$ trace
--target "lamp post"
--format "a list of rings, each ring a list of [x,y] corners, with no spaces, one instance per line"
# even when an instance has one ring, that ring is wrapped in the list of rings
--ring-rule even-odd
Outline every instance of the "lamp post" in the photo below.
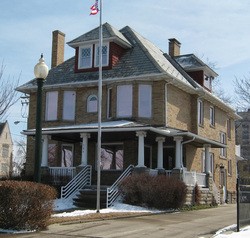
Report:
[[[45,63],[43,58],[43,54],[42,54],[40,60],[39,58],[39,63],[36,64],[34,68],[34,72],[37,82],[37,97],[36,118],[36,124],[35,145],[35,160],[34,177],[34,181],[39,183],[40,181],[41,183],[41,166],[42,146],[42,92],[43,84],[48,74],[48,67]]]

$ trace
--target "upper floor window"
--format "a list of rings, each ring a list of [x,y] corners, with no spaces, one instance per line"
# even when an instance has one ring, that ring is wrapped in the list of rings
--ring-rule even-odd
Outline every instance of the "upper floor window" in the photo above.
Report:
[[[231,138],[231,128],[232,124],[231,126],[231,121],[229,118],[227,121],[227,135],[230,140]]]
[[[211,126],[215,126],[215,108],[212,106],[211,105],[209,110],[210,118],[210,124]]]
[[[7,144],[3,144],[2,147],[2,157],[4,158],[8,158],[9,154],[9,145]]]
[[[108,66],[109,58],[109,46],[108,44],[104,44],[102,47],[102,66]],[[95,65],[96,67],[99,66],[99,45],[95,45]]]
[[[204,85],[207,89],[211,89],[212,87],[212,77],[210,77],[206,75],[204,75]]]
[[[93,51],[92,46],[87,46],[83,47],[80,47],[79,50],[79,65],[78,65],[80,69],[82,69],[91,68],[92,66],[92,59]]]
[[[199,99],[198,102],[198,123],[199,125],[203,125],[204,123],[204,108],[203,101]]]
[[[57,114],[58,106],[57,108],[58,102],[58,91],[54,91],[50,92],[47,92],[46,95],[46,102],[45,115],[45,119],[46,121],[50,121],[57,120]]]
[[[119,85],[121,86],[117,86],[117,117],[131,117],[132,115],[132,85]]]
[[[111,118],[112,116],[112,88],[108,88],[107,99],[107,118]]]
[[[220,134],[220,141],[221,143],[226,145],[226,133],[222,132]],[[226,148],[220,148],[220,156],[225,157],[226,157]]]
[[[90,95],[87,100],[87,112],[97,112],[98,103],[98,99],[96,95]]]
[[[139,85],[139,111],[138,113],[139,117],[143,117],[150,118],[152,115],[152,86],[150,85]]]
[[[64,91],[63,98],[63,120],[74,120],[75,118],[75,107],[76,95],[75,91]]]

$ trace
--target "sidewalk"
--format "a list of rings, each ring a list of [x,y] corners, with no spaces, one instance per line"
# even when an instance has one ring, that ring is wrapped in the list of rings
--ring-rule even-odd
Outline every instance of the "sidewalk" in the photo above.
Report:
[[[224,205],[217,208],[208,209],[193,211],[160,214],[125,218],[88,222],[83,221],[69,224],[56,224],[49,226],[47,230],[35,233],[15,235],[8,235],[4,234],[4,237],[9,238],[15,237],[22,238],[34,238],[38,237],[49,238],[83,237],[94,238],[123,238],[127,237],[134,238],[148,237],[161,238],[165,237],[178,238],[205,238],[212,237],[215,233],[217,231],[222,228],[236,223],[236,204]]]

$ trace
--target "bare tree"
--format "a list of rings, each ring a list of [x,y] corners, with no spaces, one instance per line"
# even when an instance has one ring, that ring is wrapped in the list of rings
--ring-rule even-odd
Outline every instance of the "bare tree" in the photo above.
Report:
[[[13,161],[13,167],[15,174],[12,175],[20,175],[24,168],[24,165],[26,161],[26,142],[25,140],[21,140],[19,141],[15,141],[17,148],[16,154]]]
[[[0,121],[2,121],[6,115],[10,107],[14,105],[17,102],[18,98],[17,96],[18,92],[14,90],[18,85],[19,84],[20,74],[17,80],[10,80],[10,76],[4,79],[4,73],[5,67],[3,63],[3,61],[0,67]]]
[[[249,108],[250,108],[250,73],[249,76],[245,76],[242,78],[238,78],[236,77],[234,81],[235,89],[235,93],[237,96],[237,107],[241,110],[245,110]]]

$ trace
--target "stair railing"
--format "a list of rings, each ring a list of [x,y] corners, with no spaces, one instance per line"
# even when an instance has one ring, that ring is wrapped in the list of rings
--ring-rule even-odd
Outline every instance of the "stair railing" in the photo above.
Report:
[[[130,175],[131,175],[132,171],[134,167],[135,166],[131,165],[127,167],[127,168],[114,183],[111,187],[107,188],[107,208],[111,206],[117,201],[121,198],[121,194],[119,190],[119,186],[124,179]]]
[[[67,185],[61,187],[61,198],[67,200],[72,198],[78,193],[80,189],[82,189],[86,186],[90,186],[91,184],[91,178],[92,170],[92,166],[88,165],[84,167],[83,168]]]

